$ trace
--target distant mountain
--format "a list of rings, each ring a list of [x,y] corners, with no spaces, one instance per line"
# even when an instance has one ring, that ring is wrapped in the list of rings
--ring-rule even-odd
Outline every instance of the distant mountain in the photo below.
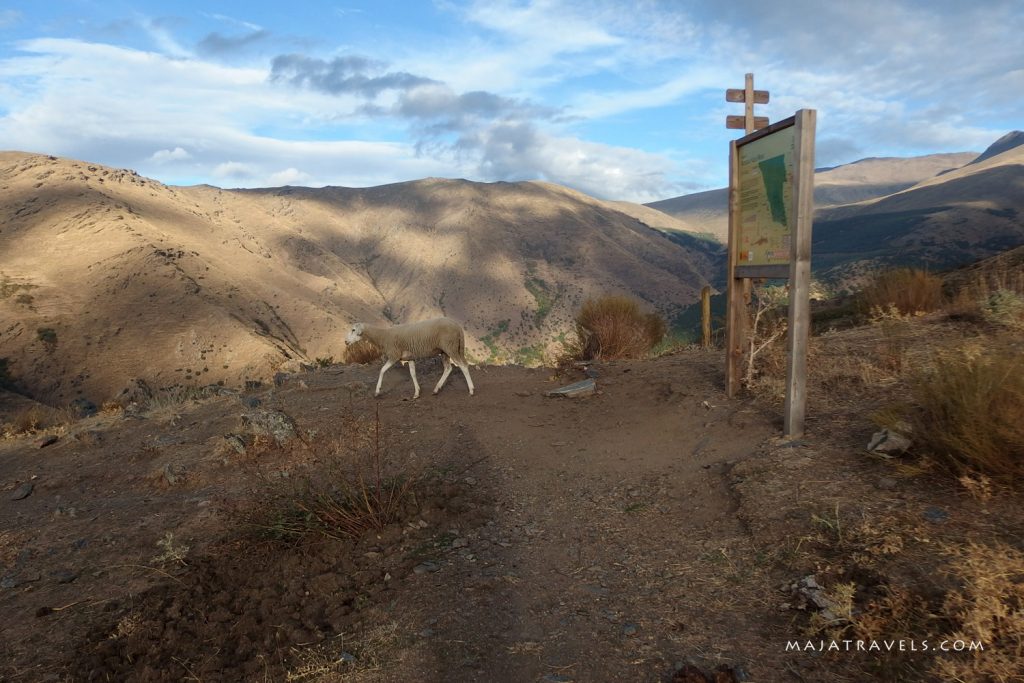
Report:
[[[557,185],[533,182],[489,184],[433,179],[363,189],[294,187],[227,191],[208,186],[170,187],[125,170],[52,157],[5,151],[0,156],[0,356],[7,359],[9,371],[38,398],[61,404],[81,395],[97,402],[110,398],[133,376],[160,386],[209,384],[265,377],[285,359],[341,358],[344,332],[351,320],[403,322],[446,313],[466,323],[470,353],[480,360],[537,360],[554,338],[571,328],[571,318],[584,298],[607,293],[632,293],[669,317],[694,300],[721,261],[712,252],[675,243],[648,223],[681,224],[646,207],[609,204]]]
[[[937,270],[966,264],[1024,244],[1024,145],[1008,146],[1003,152],[992,153],[997,144],[981,155],[982,160],[923,181],[910,188],[884,197],[822,210],[815,219],[812,249],[814,269],[823,276],[836,281],[853,282],[868,269],[881,265],[912,264]]]
[[[981,163],[993,157],[1018,147],[1024,145],[1024,131],[1012,131],[999,139],[988,148],[984,152],[971,162],[973,164]]]
[[[836,167],[818,170],[815,175],[815,204],[818,209],[880,197],[908,188],[923,180],[965,165],[977,156],[973,151],[964,153],[940,154],[909,158],[869,158]],[[726,188],[722,188],[654,202],[645,205],[677,218],[690,225],[693,231],[711,233],[724,244],[728,235],[728,193]]]

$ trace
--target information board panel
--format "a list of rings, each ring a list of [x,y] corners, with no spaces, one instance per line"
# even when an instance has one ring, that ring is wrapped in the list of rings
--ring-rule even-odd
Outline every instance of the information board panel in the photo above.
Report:
[[[794,156],[796,145],[796,129],[792,118],[773,126],[774,130],[749,142],[737,146],[738,175],[737,276],[764,277],[788,277],[788,268],[791,258],[793,203]],[[767,268],[750,269],[749,274],[743,272],[749,266],[776,266],[780,268]]]

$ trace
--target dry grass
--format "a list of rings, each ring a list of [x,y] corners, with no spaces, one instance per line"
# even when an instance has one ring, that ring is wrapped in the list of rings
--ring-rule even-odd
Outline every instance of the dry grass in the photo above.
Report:
[[[295,664],[287,673],[284,680],[291,682],[322,682],[344,680],[363,680],[365,675],[378,671],[391,659],[401,640],[399,625],[392,620],[369,628],[357,636],[342,635],[320,644],[304,648],[292,648],[292,654]]]
[[[905,416],[912,429],[914,441],[924,450],[959,473],[981,472],[1003,482],[1014,482],[1024,475],[1024,356],[1014,344],[1002,346],[967,346],[937,355],[931,368],[917,373],[910,382],[914,405]]]
[[[925,271],[909,268],[901,268],[881,272],[860,293],[861,307],[868,313],[878,308],[887,309],[893,305],[901,314],[910,315],[937,310],[943,304],[942,279]]]
[[[69,410],[62,410],[40,405],[36,405],[16,412],[8,421],[0,424],[0,436],[9,438],[46,432],[60,434],[65,432],[75,419]]]
[[[664,320],[656,313],[643,313],[638,302],[630,297],[612,295],[585,301],[576,317],[576,341],[567,346],[567,354],[575,360],[590,360],[594,359],[609,360],[646,357],[656,345],[660,343],[666,334],[667,326]]]
[[[1001,543],[982,545],[972,543],[949,550],[952,557],[951,571],[962,583],[962,587],[947,594],[944,607],[945,615],[953,621],[954,628],[943,637],[950,641],[981,641],[985,651],[964,652],[937,660],[935,671],[944,680],[968,683],[995,681],[1024,681],[1024,551]]]
[[[321,475],[305,477],[296,482],[283,478],[263,479],[268,492],[254,507],[243,512],[243,522],[274,539],[292,541],[312,533],[339,539],[359,537],[371,530],[379,530],[401,518],[405,509],[415,501],[414,486],[419,478],[390,461],[387,441],[377,412],[371,421],[348,415],[342,417],[342,435],[333,444],[327,445],[300,436],[299,440],[315,461],[322,464]],[[253,446],[253,452],[265,454],[266,450]]]
[[[366,364],[376,362],[382,358],[382,353],[380,349],[370,342],[364,339],[348,346],[345,351],[344,362],[348,364]]]

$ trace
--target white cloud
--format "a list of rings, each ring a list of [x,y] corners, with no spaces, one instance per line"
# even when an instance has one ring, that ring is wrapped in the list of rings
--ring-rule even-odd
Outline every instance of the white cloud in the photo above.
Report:
[[[215,178],[232,181],[250,181],[256,177],[257,173],[257,169],[255,165],[233,161],[228,161],[219,164],[212,169],[212,174]]]
[[[158,164],[162,164],[170,162],[181,161],[193,158],[186,150],[179,146],[172,149],[163,149],[159,150],[149,157],[149,161]]]
[[[290,167],[281,171],[271,174],[268,179],[270,186],[301,185],[309,183],[312,179],[310,175],[293,167]]]

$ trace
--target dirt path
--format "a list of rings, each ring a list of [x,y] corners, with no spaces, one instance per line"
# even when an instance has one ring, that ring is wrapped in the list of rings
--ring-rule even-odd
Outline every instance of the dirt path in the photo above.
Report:
[[[543,371],[533,372],[534,391],[524,390],[523,372],[492,369],[480,373],[481,392],[470,400],[456,384],[441,398],[405,406],[396,396],[408,388],[393,380],[382,410],[404,412],[429,434],[455,423],[469,468],[466,481],[482,488],[494,511],[483,527],[451,531],[466,544],[443,558],[440,571],[415,577],[422,596],[432,596],[404,613],[422,625],[415,661],[429,680],[558,681],[659,680],[678,663],[694,657],[710,668],[725,663],[749,672],[752,658],[780,648],[762,635],[763,597],[741,583],[756,554],[736,515],[726,479],[732,464],[751,455],[775,431],[761,410],[725,399],[707,357],[680,355],[653,363],[611,364],[599,368],[600,395],[579,399],[550,399],[536,392],[548,379]]]

